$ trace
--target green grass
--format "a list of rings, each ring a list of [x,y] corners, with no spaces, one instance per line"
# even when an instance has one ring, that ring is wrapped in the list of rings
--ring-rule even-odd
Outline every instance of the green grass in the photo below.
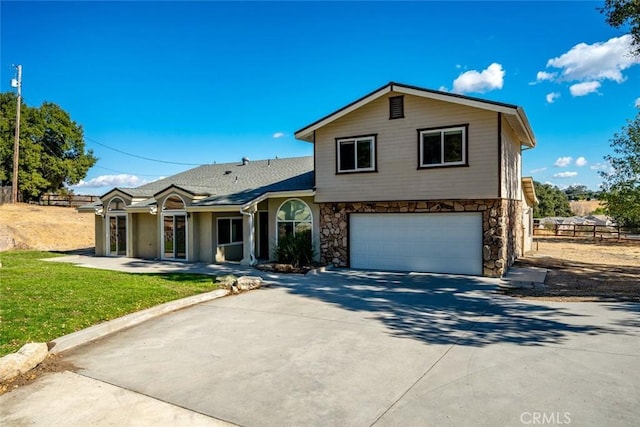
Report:
[[[40,259],[58,256],[47,252],[25,251],[0,252],[1,266],[0,271],[0,356],[14,352],[27,342],[47,342],[56,338],[117,317],[166,302],[216,289],[215,278],[207,275],[178,273],[164,274],[133,274],[77,267],[70,264],[44,261]]]

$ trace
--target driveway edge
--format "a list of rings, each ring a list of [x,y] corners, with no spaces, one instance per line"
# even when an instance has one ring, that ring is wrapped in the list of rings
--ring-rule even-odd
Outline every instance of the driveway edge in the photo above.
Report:
[[[90,327],[55,339],[48,343],[50,349],[48,353],[56,354],[79,346],[108,335],[139,324],[156,317],[197,304],[217,299],[229,295],[230,291],[223,289],[219,289],[214,291],[196,295],[165,303],[111,320]]]

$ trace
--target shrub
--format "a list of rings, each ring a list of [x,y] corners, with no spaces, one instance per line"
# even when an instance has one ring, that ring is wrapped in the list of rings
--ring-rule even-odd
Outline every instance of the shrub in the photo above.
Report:
[[[275,251],[275,257],[279,263],[284,263],[291,264],[295,267],[298,267],[302,265],[308,265],[312,263],[314,255],[314,250],[310,230],[306,230],[293,235],[293,234],[282,236],[279,239]]]

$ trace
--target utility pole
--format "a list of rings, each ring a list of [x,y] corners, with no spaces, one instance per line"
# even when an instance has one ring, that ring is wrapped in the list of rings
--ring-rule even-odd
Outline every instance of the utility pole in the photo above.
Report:
[[[17,105],[14,144],[13,169],[12,194],[12,203],[18,203],[18,180],[19,158],[19,149],[20,127],[21,92],[22,78],[22,65],[16,65],[17,73],[17,79],[12,79],[12,86],[17,88]]]

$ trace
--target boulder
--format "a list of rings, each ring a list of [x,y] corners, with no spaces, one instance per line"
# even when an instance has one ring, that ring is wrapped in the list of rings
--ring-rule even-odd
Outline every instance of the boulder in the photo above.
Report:
[[[237,279],[237,277],[233,275],[224,275],[226,276],[217,277],[216,279],[218,283],[220,288],[225,289],[231,289],[232,287],[235,283]]]
[[[241,276],[236,280],[235,285],[239,291],[246,291],[260,288],[262,285],[262,278],[255,276]]]
[[[28,372],[42,362],[47,357],[48,351],[47,343],[27,343],[17,352],[0,358],[0,381],[8,380],[22,373]]]

